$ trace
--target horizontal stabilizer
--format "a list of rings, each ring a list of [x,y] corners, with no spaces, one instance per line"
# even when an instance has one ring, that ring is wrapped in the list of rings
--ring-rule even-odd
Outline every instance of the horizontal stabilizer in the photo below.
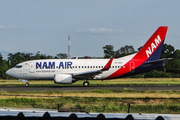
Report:
[[[174,58],[165,58],[156,60],[152,61],[148,61],[144,63],[146,64],[157,64],[169,61],[173,59]]]

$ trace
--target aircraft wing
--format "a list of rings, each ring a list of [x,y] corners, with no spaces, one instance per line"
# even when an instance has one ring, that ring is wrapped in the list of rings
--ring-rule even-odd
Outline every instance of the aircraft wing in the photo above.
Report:
[[[109,70],[110,67],[114,58],[111,58],[108,62],[103,69],[92,71],[85,72],[81,73],[74,74],[73,77],[75,79],[93,79],[95,75],[101,74],[104,70],[105,71]]]
[[[160,59],[152,61],[148,61],[144,64],[157,64],[161,63],[166,62],[173,59],[174,58],[162,58],[164,59]]]

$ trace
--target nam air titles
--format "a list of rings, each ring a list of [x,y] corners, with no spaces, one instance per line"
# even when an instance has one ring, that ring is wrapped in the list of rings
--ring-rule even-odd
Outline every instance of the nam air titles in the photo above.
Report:
[[[71,61],[67,61],[65,62],[60,62],[58,66],[55,66],[55,62],[36,62],[36,69],[55,69],[55,67],[59,69],[70,69],[68,68],[72,69],[71,64],[72,66],[72,62]]]
[[[158,34],[157,38],[154,39],[154,40],[148,48],[148,50],[146,50],[146,54],[148,58],[149,58],[152,53],[157,49],[161,42],[160,34],[159,36]]]

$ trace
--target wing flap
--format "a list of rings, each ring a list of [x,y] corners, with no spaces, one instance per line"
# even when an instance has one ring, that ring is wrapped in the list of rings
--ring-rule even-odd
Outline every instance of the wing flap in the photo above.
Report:
[[[102,73],[98,70],[94,71],[90,71],[76,74],[73,75],[74,80],[75,79],[80,79],[78,80],[83,79],[93,79],[94,76],[99,74]]]

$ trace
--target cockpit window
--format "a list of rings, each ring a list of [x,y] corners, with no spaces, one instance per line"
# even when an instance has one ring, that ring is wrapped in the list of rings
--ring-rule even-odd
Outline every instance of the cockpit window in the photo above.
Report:
[[[16,65],[15,68],[21,68],[23,66],[21,65]]]

